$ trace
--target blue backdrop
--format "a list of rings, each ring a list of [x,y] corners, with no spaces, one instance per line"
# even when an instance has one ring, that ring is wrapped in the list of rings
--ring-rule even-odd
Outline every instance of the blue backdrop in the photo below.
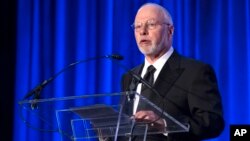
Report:
[[[86,0],[18,0],[17,8],[17,37],[15,103],[22,99],[26,93],[37,85],[74,61],[115,53],[119,53],[126,58],[120,63],[130,68],[135,66],[143,61],[143,57],[137,48],[133,34],[133,31],[130,26],[133,22],[137,10],[144,2],[153,2],[158,3],[167,8],[172,15],[175,27],[174,40],[174,48],[183,55],[195,58],[212,65],[216,72],[223,101],[226,128],[221,135],[213,141],[224,141],[229,140],[229,126],[232,124],[250,124],[250,56],[250,4],[249,0],[153,0]],[[108,93],[120,91],[120,77],[126,70],[118,66],[115,62],[108,59],[101,59],[77,65],[64,73],[52,82],[43,90],[41,94],[43,98],[69,96],[90,93]],[[35,140],[39,141],[50,140],[59,140],[59,133],[49,134],[40,132],[27,127],[20,118],[18,114],[18,107],[16,103],[15,107],[14,130],[14,141],[30,141]]]

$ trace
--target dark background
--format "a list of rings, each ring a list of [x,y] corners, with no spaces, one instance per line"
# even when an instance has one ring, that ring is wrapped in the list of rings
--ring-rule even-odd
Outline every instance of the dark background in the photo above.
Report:
[[[1,45],[0,50],[1,73],[0,74],[1,78],[0,85],[0,90],[1,118],[0,122],[1,140],[7,141],[8,140],[12,140],[13,118],[13,108],[14,86],[15,80],[14,82],[15,70],[15,63],[16,31],[16,0],[1,0],[0,4],[1,24],[0,28],[1,30],[1,36],[0,41]]]

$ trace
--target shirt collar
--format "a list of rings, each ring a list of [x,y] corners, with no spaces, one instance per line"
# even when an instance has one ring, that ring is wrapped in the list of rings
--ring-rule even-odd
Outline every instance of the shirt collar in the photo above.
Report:
[[[169,58],[172,54],[174,50],[172,46],[171,46],[169,50],[157,60],[153,63],[155,64],[151,64],[156,68],[156,70],[154,74],[155,74],[155,77],[156,79],[164,65]],[[146,58],[144,59],[145,61],[142,73],[141,75],[144,76],[144,74],[145,74],[148,67],[149,66],[151,65],[147,60]]]

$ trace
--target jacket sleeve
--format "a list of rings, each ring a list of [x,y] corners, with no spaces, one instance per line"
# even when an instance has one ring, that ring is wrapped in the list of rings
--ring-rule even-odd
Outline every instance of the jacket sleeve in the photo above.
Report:
[[[188,95],[188,100],[191,117],[188,122],[189,122],[190,126],[190,132],[201,139],[205,139],[215,137],[217,136],[223,131],[224,127],[224,123],[222,105],[220,94],[218,88],[216,77],[214,71],[211,66],[207,65],[203,65],[197,72],[197,74],[193,80],[191,86],[190,91],[193,93]]]

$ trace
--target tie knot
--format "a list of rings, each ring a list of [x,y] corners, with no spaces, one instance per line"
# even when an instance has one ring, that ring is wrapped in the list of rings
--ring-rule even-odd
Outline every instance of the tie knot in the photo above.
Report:
[[[151,65],[147,68],[147,72],[154,73],[156,70],[154,66],[152,65]]]

